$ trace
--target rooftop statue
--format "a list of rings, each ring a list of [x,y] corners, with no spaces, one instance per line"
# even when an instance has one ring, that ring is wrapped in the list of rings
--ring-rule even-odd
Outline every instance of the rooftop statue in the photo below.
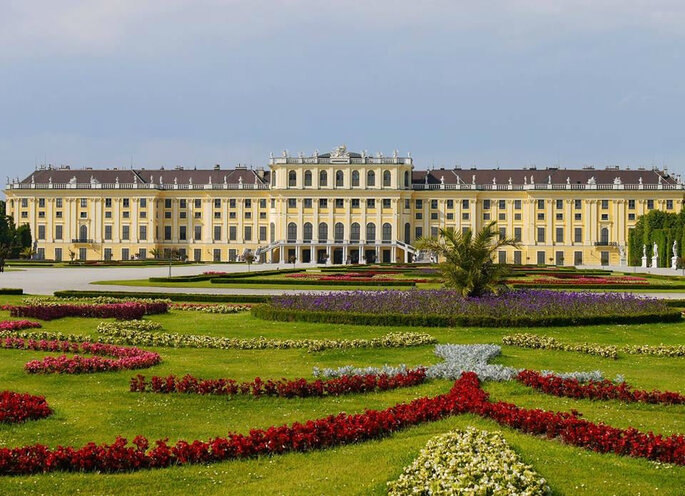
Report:
[[[331,152],[331,157],[334,158],[345,158],[349,157],[349,153],[345,144],[342,145],[337,147]]]

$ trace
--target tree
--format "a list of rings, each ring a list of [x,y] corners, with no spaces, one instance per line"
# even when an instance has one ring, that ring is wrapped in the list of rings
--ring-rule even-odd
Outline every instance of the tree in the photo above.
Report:
[[[68,253],[70,260],[70,262],[73,263],[76,256],[76,252],[70,249],[69,248]]]
[[[30,225],[26,224],[16,227],[12,218],[6,215],[6,205],[4,201],[0,201],[0,247],[3,247],[4,253],[6,254],[5,258],[18,258],[24,249],[32,249],[32,239]]]
[[[9,246],[5,244],[0,244],[0,273],[5,271],[4,270],[5,262],[7,258],[9,258],[11,252]]]
[[[438,238],[423,238],[418,241],[417,248],[427,250],[439,256],[444,260],[439,266],[445,281],[445,287],[457,289],[464,296],[481,296],[488,293],[498,293],[506,288],[502,278],[509,272],[506,265],[493,263],[493,258],[497,250],[505,246],[519,247],[518,243],[513,239],[500,239],[498,231],[495,226],[495,222],[491,222],[475,235],[469,229],[463,232],[456,231],[452,228],[440,229]]]
[[[36,253],[36,252],[33,248],[29,247],[25,248],[23,248],[20,253],[21,258],[29,260],[33,258]]]
[[[244,257],[244,259],[247,264],[248,268],[248,272],[250,271],[250,267],[252,263],[255,259],[255,255],[250,251],[248,251]]]
[[[158,259],[161,257],[161,253],[159,249],[155,248],[150,249],[150,253],[154,259]]]
[[[297,259],[295,255],[291,255],[289,258],[289,262],[293,264],[293,268],[294,268],[297,261]]]

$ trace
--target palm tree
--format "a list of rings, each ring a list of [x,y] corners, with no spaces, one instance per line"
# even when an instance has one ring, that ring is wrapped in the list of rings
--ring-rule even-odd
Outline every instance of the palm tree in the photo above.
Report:
[[[498,293],[507,287],[502,281],[508,270],[506,265],[493,263],[493,257],[497,250],[505,246],[511,246],[518,247],[518,243],[513,239],[504,239],[499,237],[499,233],[495,227],[495,222],[491,222],[474,236],[469,228],[463,232],[457,232],[452,228],[440,229],[438,238],[422,238],[416,243],[419,249],[431,251],[445,260],[439,266],[445,281],[445,287],[457,289],[464,296],[479,296],[489,293]]]

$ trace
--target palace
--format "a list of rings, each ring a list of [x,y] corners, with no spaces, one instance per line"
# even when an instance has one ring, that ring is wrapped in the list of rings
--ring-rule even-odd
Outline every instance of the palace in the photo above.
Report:
[[[424,236],[436,236],[439,228],[476,229],[494,220],[502,235],[520,240],[520,248],[507,248],[498,253],[499,262],[568,265],[625,265],[627,235],[639,216],[653,209],[679,213],[685,198],[681,178],[656,169],[559,169],[449,169],[415,170],[412,156],[352,153],[342,146],[330,153],[269,158],[268,169],[237,167],[228,171],[217,165],[212,169],[81,169],[41,167],[23,180],[10,181],[6,188],[7,212],[17,225],[28,223],[33,234],[37,259],[121,260],[169,257],[172,252],[196,261],[235,261],[252,252],[258,262],[297,261],[304,263],[366,263],[419,260],[425,255],[416,250],[415,241]]]

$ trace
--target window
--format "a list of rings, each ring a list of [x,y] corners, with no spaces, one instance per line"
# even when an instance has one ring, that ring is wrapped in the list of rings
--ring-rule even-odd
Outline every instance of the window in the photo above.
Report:
[[[556,202],[556,209],[563,209],[563,200],[559,199],[557,199]]]
[[[252,226],[244,226],[244,241],[252,241]]]
[[[583,252],[581,251],[574,251],[574,265],[582,265],[583,263]]]
[[[304,185],[305,187],[309,187],[312,186],[312,173],[310,170],[306,170],[304,174]]]
[[[187,208],[187,201],[184,199],[180,199],[179,202],[179,208],[183,209]]]
[[[432,221],[433,220],[438,220],[439,216],[440,215],[436,212],[432,212],[430,217]]]
[[[221,212],[219,211],[215,211],[214,214],[214,218],[216,219],[220,219],[221,217]]]
[[[319,174],[319,185],[322,186],[327,186],[327,172],[322,170]]]
[[[61,219],[63,215],[62,216],[62,211],[56,211],[55,214],[56,218]]]
[[[353,242],[359,242],[360,240],[360,225],[356,222],[351,224],[350,231],[350,241]]]
[[[556,213],[555,217],[557,221],[562,221],[563,219],[563,214],[561,213]]]
[[[415,217],[418,221],[419,220],[423,218],[422,213],[423,212],[416,212]]]
[[[360,178],[359,171],[355,170],[353,170],[351,176],[351,182],[353,187],[358,187],[360,184]]]
[[[129,208],[130,206],[130,202],[129,198],[123,198],[122,200],[122,204],[123,208]]]
[[[539,199],[538,201],[537,199],[537,208],[539,209],[543,209],[545,208],[544,201],[543,199]]]
[[[196,219],[200,219],[202,217],[202,213],[201,211],[198,211],[194,212],[194,218]],[[247,213],[246,211],[246,215],[247,217]]]
[[[220,241],[221,239],[221,234],[222,230],[220,225],[215,225],[213,231],[213,239],[216,241]]]
[[[464,199],[463,201],[462,199],[462,209],[469,209],[469,205],[470,203],[468,199]]]
[[[483,214],[483,220],[489,221],[491,217],[490,218],[490,214],[491,213],[487,212]]]
[[[165,199],[164,202],[164,207],[168,209],[171,208],[171,199]],[[111,199],[106,199],[109,200],[110,205],[108,206],[111,206]]]
[[[601,208],[604,209],[608,209],[609,207],[609,201],[607,200],[601,200]]]
[[[673,200],[667,200],[666,203],[666,208],[669,210],[673,209]]]
[[[194,202],[194,208],[198,209],[201,208],[201,199],[195,199]]]
[[[252,208],[252,203],[251,199],[245,199],[244,202],[244,207],[248,209],[251,208]]]
[[[574,200],[574,208],[578,210],[582,208],[582,201],[580,200]]]
[[[86,261],[87,259],[87,248],[79,248],[79,256],[78,256],[80,261]]]
[[[148,240],[147,239],[147,226],[145,225],[140,225],[139,228],[139,240],[144,241]]]
[[[194,240],[198,241],[202,239],[202,226],[194,226]]]
[[[485,210],[489,210],[491,207],[491,201],[488,199],[484,200],[483,201],[483,209]]]
[[[130,218],[130,212],[126,211],[125,210],[122,214],[123,218],[127,219]]]
[[[130,239],[130,226],[126,225],[125,225],[123,226],[122,227],[122,240],[127,241]]]
[[[221,249],[213,249],[213,261],[216,262],[220,262],[221,260]]]
[[[272,171],[271,176],[271,185],[274,186],[276,185],[276,171]]]
[[[234,209],[236,208],[236,199],[229,199],[229,208]]]
[[[293,209],[295,209],[297,206],[297,202],[296,198],[289,198],[287,204],[288,208]]]
[[[514,251],[514,264],[519,265],[523,264],[522,263],[522,252],[517,250],[518,251]]]
[[[387,243],[391,242],[392,234],[392,227],[390,223],[384,223],[382,227],[382,239],[383,243]]]
[[[340,209],[344,208],[344,199],[340,198],[336,199],[335,200],[335,208]]]
[[[329,206],[328,205],[327,199],[319,199],[319,208],[325,209]]]
[[[171,231],[172,227],[170,226],[165,226],[164,229],[164,239],[168,241],[169,240],[171,240]]]
[[[55,261],[61,261],[62,259],[62,248],[55,248],[54,253],[54,257]]]
[[[409,173],[410,172],[406,171],[404,173],[404,186],[405,188],[409,188],[410,184],[410,178]]]
[[[630,213],[629,215],[628,213],[628,220],[635,220],[636,217],[634,213]]]
[[[62,240],[63,238],[63,226],[61,225],[56,225],[55,228],[55,239],[58,240]]]
[[[335,172],[336,187],[343,187],[344,185],[344,174],[342,170],[339,170]]]
[[[292,222],[288,224],[287,229],[287,242],[292,243],[296,242],[297,236],[297,225]]]
[[[462,220],[469,220],[470,217],[468,212],[463,212],[462,215]]]
[[[216,209],[220,209],[221,207],[221,199],[214,199],[214,208]]]
[[[545,214],[543,212],[539,212],[537,215],[537,220],[540,221],[544,220],[545,218]]]
[[[143,211],[139,213],[139,217],[142,219],[147,218],[146,212],[144,211]]]
[[[235,262],[237,259],[237,250],[235,249],[229,249],[228,252],[228,258],[229,262]]]
[[[514,230],[514,240],[517,242],[521,242],[522,240],[522,228],[520,227],[515,227]]]
[[[419,239],[422,238],[422,228],[421,226],[417,226],[416,228],[415,226],[415,239]]]
[[[501,250],[499,251],[498,252],[498,263],[501,264],[506,264],[507,260],[506,259],[506,251]]]
[[[563,266],[564,264],[564,252],[562,251],[556,251],[555,254],[555,265],[559,266]]]
[[[540,265],[545,265],[546,262],[545,257],[545,252],[543,251],[538,251],[537,254],[537,264]]]
[[[574,214],[574,220],[577,221],[583,220],[582,219],[582,214],[578,213]]]
[[[404,208],[405,210],[409,210],[411,207],[410,205],[411,203],[409,199],[405,199],[404,202]]]
[[[581,243],[582,241],[582,229],[581,227],[577,227],[575,228],[574,229],[574,243]]]
[[[231,225],[233,226],[229,226],[229,240],[232,241],[236,241],[237,237],[237,226]]]
[[[501,240],[505,240],[506,238],[506,227],[499,227],[499,239]]]
[[[538,227],[537,230],[537,242],[540,243],[544,243],[545,241],[545,228],[543,227]]]
[[[21,201],[21,207],[26,208],[28,207],[28,199],[26,198],[22,198]]]
[[[295,187],[297,183],[296,173],[294,170],[290,170],[288,174],[288,186],[291,187]]]
[[[635,200],[628,200],[628,209],[633,210],[635,209]]]
[[[121,259],[124,260],[129,260],[130,258],[130,253],[128,248],[122,248],[121,255]]]
[[[86,208],[87,206],[87,199],[85,198],[81,198],[80,201],[80,205],[82,208]]]
[[[438,233],[439,231],[438,227],[431,226],[433,227],[429,228],[431,229],[431,237],[436,238],[438,237]]]
[[[236,212],[229,212],[229,219],[236,219]],[[184,218],[183,215],[182,218]]]
[[[344,225],[339,222],[335,224],[334,229],[334,239],[335,243],[342,243],[344,238]]]
[[[386,187],[390,187],[391,185],[391,175],[390,171],[387,170],[383,172],[383,186]]]
[[[187,226],[180,226],[179,229],[179,240],[183,240],[181,241],[187,240]]]
[[[415,202],[415,207],[418,211],[419,210],[423,208],[423,203],[421,199],[417,199]]]
[[[39,225],[38,228],[38,239],[41,240],[45,240],[46,226],[44,225]]]
[[[499,200],[498,203],[498,208],[501,209],[505,209],[506,207],[506,201],[504,200]]]
[[[376,242],[375,241],[376,235],[376,227],[374,223],[368,223],[366,227],[366,241],[372,243]]]
[[[138,254],[138,259],[143,260],[145,260],[147,257],[147,253],[146,249],[142,248],[140,248]]]
[[[105,248],[104,253],[104,260],[109,261],[112,259],[112,252],[111,248]]]
[[[437,209],[438,207],[438,200],[431,200],[431,209]]]
[[[360,200],[358,199],[352,199],[351,202],[351,208],[356,209],[360,208]]]
[[[559,243],[563,243],[564,241],[564,228],[562,227],[557,227],[556,230],[556,242]]]
[[[266,199],[260,199],[259,202],[259,208],[261,209],[265,209],[266,207]]]
[[[382,202],[382,208],[386,209],[390,209],[391,207],[391,199],[383,199]]]
[[[367,176],[367,186],[375,186],[375,172],[373,171],[368,171]]]
[[[517,210],[521,210],[522,206],[522,201],[520,200],[514,200],[514,209]]]
[[[326,243],[328,240],[328,227],[327,223],[323,222],[319,224],[318,229],[318,238],[320,243]]]
[[[498,216],[498,220],[501,221],[505,221],[506,219],[506,214],[504,213],[499,213]]]
[[[139,198],[139,204],[140,208],[146,208],[147,205],[146,200],[145,198],[141,198],[140,200]]]
[[[58,208],[62,208],[63,206],[63,202],[62,198],[57,198],[55,201],[55,207]],[[111,200],[110,201],[111,203]]]
[[[601,220],[604,221],[608,221],[608,214],[602,214],[601,216]]]
[[[367,208],[371,209],[375,209],[375,199],[367,199]]]
[[[267,237],[267,227],[265,226],[260,226],[259,229],[259,241],[266,241]]]
[[[313,203],[311,198],[305,198],[303,201],[304,205],[303,203],[304,208],[308,208],[308,209],[312,208]]]
[[[44,208],[45,206],[45,199],[43,198],[39,198],[38,200],[38,204],[39,208]]]
[[[453,209],[454,207],[454,201],[452,200],[447,200],[446,204],[446,208],[449,209]]]
[[[88,237],[88,229],[86,225],[81,225],[79,228],[79,240],[82,241],[86,241]]]
[[[38,217],[41,218],[45,218],[45,213],[44,211],[40,211],[39,213],[38,211]]]
[[[308,222],[304,224],[303,229],[303,242],[308,243],[312,242],[313,231],[313,227],[311,223]]]

